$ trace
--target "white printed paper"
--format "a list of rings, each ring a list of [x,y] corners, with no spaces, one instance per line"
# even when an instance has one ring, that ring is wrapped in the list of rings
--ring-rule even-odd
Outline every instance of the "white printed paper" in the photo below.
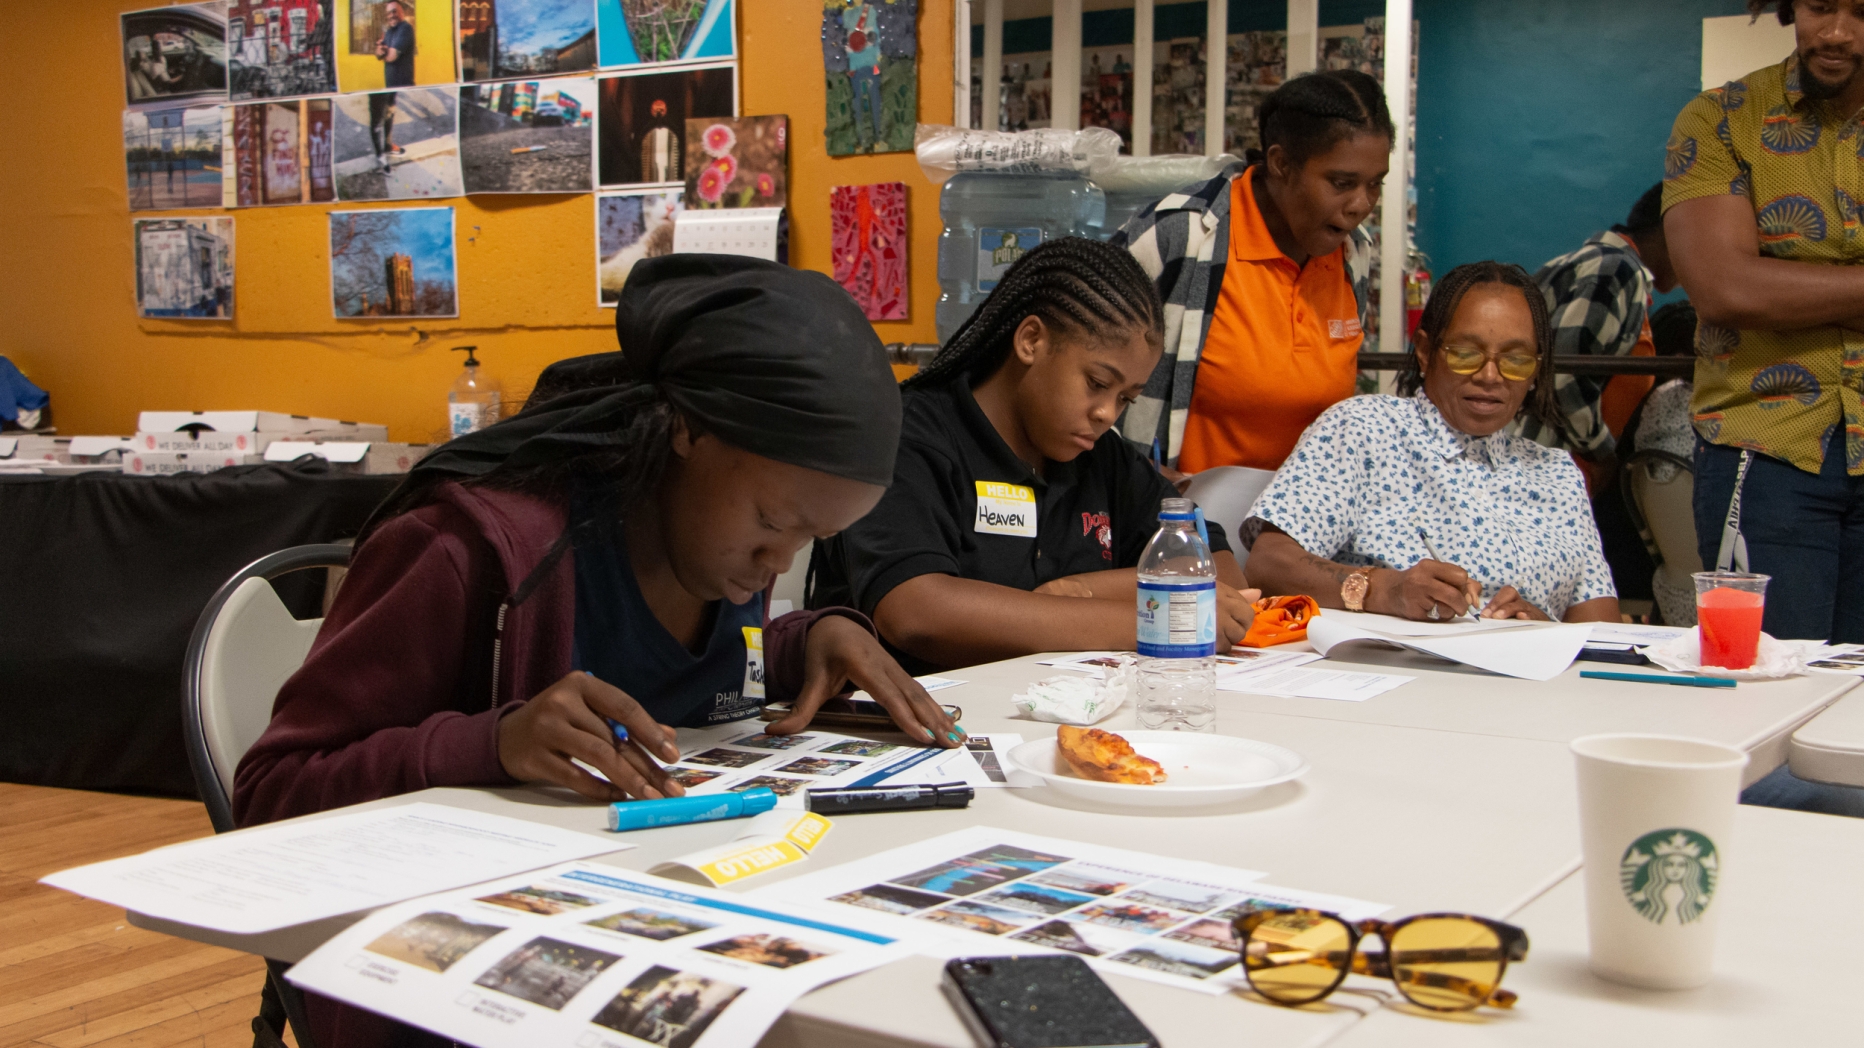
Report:
[[[1292,667],[1219,677],[1216,690],[1227,692],[1348,701],[1363,701],[1401,686],[1415,679],[1411,676]]]
[[[1254,899],[1276,905],[1310,905],[1357,919],[1385,911],[1384,904],[1265,888],[1255,882],[1263,873],[985,827],[974,827],[761,888],[749,895],[771,906],[825,900],[854,911],[871,913],[904,936],[933,929],[942,937],[925,948],[935,956],[1073,952],[1102,970],[1214,993],[1227,992],[1242,983],[1231,919]]]
[[[1503,675],[1539,681],[1549,680],[1567,670],[1593,631],[1590,624],[1560,624],[1514,620],[1480,620],[1512,624],[1509,628],[1468,623],[1432,624],[1464,627],[1458,632],[1429,635],[1401,635],[1363,626],[1363,620],[1378,619],[1400,620],[1331,610],[1309,622],[1308,637],[1314,648],[1328,656],[1336,646],[1353,641],[1370,640],[1405,648]]]
[[[496,815],[427,803],[415,803],[281,825],[258,827],[59,872],[43,878],[43,883],[151,916],[223,932],[252,934],[368,909],[487,879],[634,847],[614,837],[601,837]]]
[[[1620,644],[1642,646],[1662,643],[1684,633],[1690,632],[1689,628],[1629,623],[1613,623],[1599,622],[1590,625],[1589,641],[1595,644]]]
[[[1347,624],[1356,628],[1397,637],[1418,637],[1439,638],[1520,628],[1535,625],[1534,621],[1517,619],[1482,619],[1473,615],[1461,616],[1445,621],[1413,620],[1376,613],[1330,609],[1314,619],[1329,619],[1336,624]]]
[[[574,862],[528,875],[407,902],[374,914],[323,945],[287,974],[299,986],[483,1048],[633,1048],[644,1045],[690,1048],[746,1048],[755,1044],[795,998],[819,985],[887,963],[911,951],[907,941],[862,927],[861,914],[836,914],[826,907],[760,906],[738,897],[611,867]]]
[[[740,791],[757,787],[769,788],[779,796],[779,809],[802,809],[804,789],[874,785],[916,764],[955,752],[944,749],[883,742],[826,732],[810,730],[791,735],[771,735],[757,730],[733,736],[722,742],[698,745],[664,770],[683,785],[688,796]]]
[[[1015,776],[1016,782],[1001,764],[1000,755],[1013,749],[1024,741],[1020,733],[992,733],[967,736],[964,747],[939,751],[937,756],[894,774],[884,781],[884,786],[934,785],[961,781],[975,788],[996,788],[1040,785],[1040,780],[1025,773]]]

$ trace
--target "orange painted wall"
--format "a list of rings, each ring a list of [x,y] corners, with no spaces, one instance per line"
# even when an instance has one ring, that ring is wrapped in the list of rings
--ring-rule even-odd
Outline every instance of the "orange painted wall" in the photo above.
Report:
[[[151,0],[77,0],[66,4],[0,3],[0,65],[16,102],[0,108],[0,138],[14,147],[0,170],[0,350],[52,394],[61,433],[131,433],[139,410],[261,409],[388,423],[394,440],[429,440],[444,432],[446,391],[464,359],[446,348],[476,342],[487,372],[521,395],[544,365],[558,358],[613,349],[612,311],[595,307],[593,196],[483,196],[455,199],[461,316],[456,320],[374,322],[334,320],[330,308],[326,212],[332,209],[394,205],[318,205],[236,210],[236,316],[231,322],[140,320],[135,313],[132,242],[121,145],[122,76],[118,56],[118,12],[151,6]],[[830,159],[823,150],[824,82],[819,40],[820,6],[809,0],[738,0],[742,113],[791,117],[792,265],[830,272],[828,197],[831,185],[903,180],[909,184],[912,300],[910,322],[875,324],[882,341],[935,341],[937,194],[909,153]],[[919,109],[921,122],[951,122],[952,0],[920,0]]]

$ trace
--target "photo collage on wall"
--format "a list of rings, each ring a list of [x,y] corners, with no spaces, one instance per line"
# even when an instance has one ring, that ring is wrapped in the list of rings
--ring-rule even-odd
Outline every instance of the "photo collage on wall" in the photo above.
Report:
[[[127,196],[132,213],[360,202],[416,202],[479,194],[596,194],[598,299],[610,306],[636,259],[672,252],[672,218],[695,193],[717,191],[706,206],[782,206],[787,190],[787,119],[738,122],[736,0],[216,0],[124,13],[119,20],[126,106],[122,120]],[[337,318],[458,315],[452,207],[330,213],[331,310]],[[232,319],[234,218],[135,218],[138,310],[143,317]],[[732,149],[707,148],[705,129],[716,125],[735,138]]]

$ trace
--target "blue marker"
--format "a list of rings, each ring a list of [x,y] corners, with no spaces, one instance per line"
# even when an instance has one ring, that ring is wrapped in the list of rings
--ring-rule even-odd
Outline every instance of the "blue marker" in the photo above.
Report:
[[[617,745],[618,746],[626,744],[630,738],[629,732],[625,725],[612,718],[604,718],[610,726]]]
[[[776,808],[778,796],[765,786],[734,793],[611,803],[607,829],[618,832],[752,816]]]
[[[1582,670],[1580,674],[1581,678],[1634,682],[1657,683],[1681,686],[1720,688],[1734,688],[1738,683],[1732,679],[1711,677],[1679,676],[1645,673],[1632,673],[1586,670]]]

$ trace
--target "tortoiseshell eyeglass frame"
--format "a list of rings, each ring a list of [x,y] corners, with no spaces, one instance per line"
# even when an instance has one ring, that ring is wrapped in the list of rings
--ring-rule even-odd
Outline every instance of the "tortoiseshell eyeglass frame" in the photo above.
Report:
[[[1415,915],[1391,922],[1369,919],[1351,923],[1336,913],[1303,908],[1249,907],[1232,922],[1238,938],[1242,969],[1255,989],[1247,952],[1255,929],[1272,916],[1291,915],[1334,921],[1348,931],[1347,959],[1336,951],[1313,961],[1331,968],[1337,973],[1333,982],[1317,994],[1300,1001],[1281,1000],[1257,988],[1257,992],[1272,1002],[1293,1008],[1322,1000],[1339,988],[1348,973],[1392,979],[1394,986],[1411,1003],[1428,1010],[1444,1012],[1468,1011],[1484,1004],[1505,1009],[1513,1007],[1519,996],[1499,987],[1509,962],[1525,960],[1529,946],[1527,932],[1519,927],[1475,915],[1441,912]],[[1478,924],[1494,932],[1500,944],[1493,957],[1487,949],[1407,951],[1407,955],[1427,952],[1433,956],[1414,958],[1412,963],[1448,963],[1497,960],[1496,987],[1484,998],[1459,1007],[1431,1004],[1413,997],[1390,964],[1391,938],[1408,924],[1427,919],[1462,920]],[[1445,974],[1419,972],[1414,983],[1467,993],[1467,980]],[[1368,936],[1378,936],[1386,946],[1386,951],[1370,955],[1359,948]]]

